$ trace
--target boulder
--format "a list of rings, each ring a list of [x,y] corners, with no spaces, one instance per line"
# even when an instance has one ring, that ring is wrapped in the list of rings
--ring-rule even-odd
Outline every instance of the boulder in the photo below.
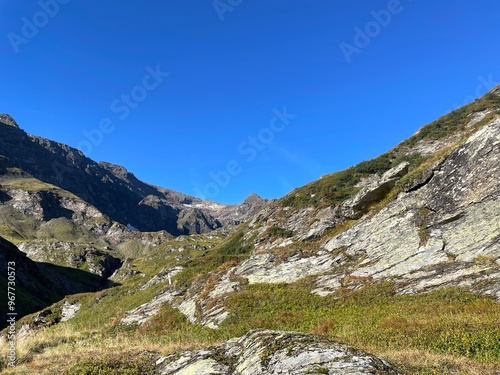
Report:
[[[354,374],[358,375],[367,374],[398,374],[397,369],[386,361],[357,349],[331,341],[323,337],[293,332],[262,330],[253,330],[242,337],[230,340],[219,346],[193,351],[184,352],[160,358],[157,362],[158,371],[162,375],[214,375],[218,374],[231,375],[263,375],[286,374],[290,375],[309,374]]]

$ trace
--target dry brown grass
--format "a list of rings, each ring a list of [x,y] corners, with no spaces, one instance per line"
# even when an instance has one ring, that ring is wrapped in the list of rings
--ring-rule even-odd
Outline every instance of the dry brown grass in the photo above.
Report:
[[[496,375],[500,374],[500,367],[495,365],[481,364],[475,361],[462,357],[433,353],[426,351],[412,349],[381,351],[375,349],[371,352],[399,366],[404,371],[403,374],[439,375],[443,374],[470,375]]]
[[[20,340],[17,344],[18,363],[16,367],[4,370],[2,374],[22,375],[45,374],[64,374],[73,366],[80,362],[99,359],[110,360],[123,359],[131,361],[139,361],[154,360],[161,356],[170,354],[178,351],[198,349],[208,344],[187,338],[185,342],[171,341],[167,337],[155,338],[155,342],[148,337],[139,333],[133,334],[121,333],[115,336],[106,335],[99,332],[94,332],[86,337],[80,335],[69,327],[63,325],[57,331],[51,330],[43,330],[36,333],[27,340]],[[0,349],[4,354],[6,351],[6,343],[1,343]]]

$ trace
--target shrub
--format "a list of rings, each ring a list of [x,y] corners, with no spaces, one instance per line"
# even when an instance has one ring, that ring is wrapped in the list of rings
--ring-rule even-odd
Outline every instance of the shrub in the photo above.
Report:
[[[293,236],[293,232],[292,231],[276,226],[274,226],[268,229],[268,233],[272,236],[277,237],[288,238]]]
[[[88,360],[80,362],[67,371],[66,375],[151,375],[156,374],[155,367],[151,364],[129,360],[115,359],[107,360],[103,359],[97,360]]]

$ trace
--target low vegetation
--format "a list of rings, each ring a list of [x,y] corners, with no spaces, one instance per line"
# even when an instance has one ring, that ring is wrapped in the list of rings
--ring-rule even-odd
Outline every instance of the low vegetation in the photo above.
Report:
[[[284,228],[283,228],[276,226],[272,226],[272,227],[268,229],[268,231],[269,235],[273,237],[288,238],[293,236],[293,232]]]
[[[82,303],[82,311],[73,319],[41,331],[29,340],[19,344],[19,364],[13,374],[31,373],[53,373],[55,367],[60,373],[77,374],[149,374],[152,358],[183,349],[191,349],[219,343],[233,337],[245,334],[248,330],[260,328],[308,332],[326,336],[334,340],[353,345],[393,361],[408,374],[493,374],[500,369],[500,328],[498,324],[500,304],[459,289],[444,289],[420,295],[396,295],[394,284],[388,282],[376,285],[367,285],[355,291],[342,290],[330,296],[322,297],[309,293],[313,284],[308,279],[292,284],[269,284],[247,285],[242,291],[232,294],[226,302],[231,314],[217,331],[189,323],[181,313],[166,305],[156,317],[142,327],[124,327],[117,324],[123,312],[151,299],[164,285],[156,285],[146,290],[129,293],[131,286],[119,286],[102,292],[78,295],[71,298]],[[64,354],[66,359],[57,364],[53,361]]]
[[[500,365],[500,328],[497,323],[500,312],[500,304],[488,299],[479,297],[459,289],[445,289],[422,295],[396,295],[393,284],[368,285],[356,291],[341,291],[328,297],[322,297],[311,294],[300,282],[296,284],[258,285],[247,286],[245,290],[230,297],[229,304],[234,313],[231,318],[223,324],[226,329],[238,326],[240,321],[245,322],[245,328],[260,328],[294,330],[326,335],[333,339],[351,344],[375,353],[407,349],[426,351],[437,354],[466,357],[477,362]]]
[[[465,130],[466,126],[471,121],[470,114],[480,112],[490,109],[496,109],[497,114],[500,107],[500,97],[492,93],[489,93],[484,96],[467,105],[457,109],[420,129],[417,133],[401,144],[404,145],[415,145],[418,141],[427,139],[438,140],[445,138],[458,131],[460,132]]]
[[[419,154],[408,152],[411,148],[421,141],[432,141],[446,139],[452,135],[476,130],[500,114],[500,96],[490,93],[483,97],[442,117],[435,121],[423,127],[415,134],[390,151],[368,161],[364,161],[348,169],[324,176],[320,179],[293,191],[280,201],[282,205],[296,208],[308,206],[321,207],[339,205],[360,190],[356,186],[363,177],[375,174],[380,175],[404,161],[410,162],[409,169],[410,173],[420,167],[428,159]],[[492,110],[485,117],[471,129],[467,129],[467,125],[472,120],[471,115],[488,109]]]

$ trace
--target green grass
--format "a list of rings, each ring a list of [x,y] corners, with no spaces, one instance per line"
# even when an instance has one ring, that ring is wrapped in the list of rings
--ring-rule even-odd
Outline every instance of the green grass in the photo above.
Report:
[[[500,313],[500,304],[486,298],[479,297],[458,289],[445,289],[426,294],[416,295],[395,295],[393,285],[389,283],[373,286],[366,286],[359,290],[325,297],[313,295],[301,283],[296,284],[249,285],[242,291],[231,296],[227,302],[232,313],[231,317],[223,323],[223,329],[241,333],[249,329],[261,328],[319,333],[339,341],[376,352],[403,349],[417,349],[436,353],[467,357],[476,361],[500,365],[500,326],[498,325]]]
[[[244,235],[243,231],[239,231],[229,238],[229,240],[222,244],[216,251],[219,255],[238,255],[249,254],[253,250],[253,246],[251,242],[243,239]]]
[[[160,341],[168,337],[169,342],[182,343],[186,338],[203,346],[242,335],[252,329],[265,329],[288,330],[324,335],[334,340],[358,347],[378,355],[390,352],[401,353],[424,353],[444,359],[443,363],[435,363],[421,366],[418,358],[410,358],[400,365],[408,370],[408,374],[458,373],[457,366],[449,363],[468,361],[476,366],[496,366],[500,370],[500,328],[498,324],[500,313],[500,304],[487,298],[479,297],[461,289],[451,288],[418,295],[395,295],[395,284],[387,283],[368,285],[356,291],[344,290],[330,296],[322,297],[310,293],[311,285],[307,280],[293,284],[267,284],[247,285],[242,291],[232,294],[226,302],[231,314],[218,330],[190,324],[182,314],[166,305],[160,313],[138,331],[142,334]]]
[[[99,359],[97,360],[85,360],[71,367],[66,373],[68,375],[153,375],[157,373],[155,370],[153,363],[143,362],[137,362],[137,360],[117,359]]]
[[[336,206],[342,203],[356,194],[361,189],[355,185],[360,182],[362,178],[371,175],[376,174],[380,175],[404,161],[410,162],[410,171],[416,168],[426,159],[417,154],[398,155],[396,151],[391,151],[372,160],[362,162],[348,169],[324,176],[320,179],[295,190],[280,200],[282,206],[296,207],[316,206],[314,207]]]
[[[76,351],[69,373],[83,374],[116,373],[140,373],[122,352],[135,351],[140,347],[153,347],[158,350],[185,347],[201,347],[221,342],[244,334],[250,330],[261,328],[315,333],[361,348],[380,356],[387,355],[404,369],[406,374],[429,374],[462,373],[464,366],[488,366],[500,369],[500,328],[498,324],[500,304],[487,298],[477,296],[463,290],[451,288],[418,295],[395,295],[395,284],[388,282],[376,285],[367,285],[355,291],[341,290],[330,296],[322,297],[309,293],[313,286],[312,279],[308,278],[293,284],[268,284],[246,285],[242,291],[233,293],[225,303],[231,316],[216,330],[190,323],[180,312],[165,304],[158,315],[141,327],[124,327],[117,325],[124,312],[150,300],[168,285],[160,283],[140,292],[138,286],[146,280],[129,280],[123,285],[96,293],[88,293],[68,297],[69,302],[78,301],[83,305],[76,317],[44,331],[45,339],[30,357],[50,349],[73,358],[68,345]],[[124,342],[119,355],[101,360],[88,358],[89,353],[102,353],[111,342]],[[432,358],[430,363],[421,364],[421,353]],[[72,337],[60,336],[60,331],[71,332]],[[146,362],[139,362],[136,366],[147,366]]]
[[[248,257],[253,249],[253,239],[244,240],[244,226],[226,240],[209,251],[203,251],[192,257],[188,260],[179,264],[185,268],[182,272],[175,276],[174,279],[178,285],[186,287],[190,285],[194,280],[206,275],[210,272],[225,264],[230,264],[234,265],[240,263]]]
[[[124,242],[116,246],[116,250],[125,257],[135,257],[142,256],[151,252],[155,248],[149,245],[145,245],[138,240],[133,239]]]
[[[9,205],[0,205],[0,236],[4,237],[10,240],[14,243],[27,240],[36,239],[37,235],[37,230],[41,223],[41,221],[31,216],[23,214]]]
[[[277,226],[273,226],[267,230],[268,234],[273,237],[275,237],[288,238],[293,236],[293,232],[289,230]]]
[[[212,238],[203,235],[170,240],[142,257],[128,260],[129,268],[138,272],[118,286],[95,293],[86,293],[67,297],[68,302],[79,301],[83,307],[74,319],[47,329],[43,341],[30,351],[26,361],[44,353],[62,353],[70,356],[72,365],[63,370],[78,374],[111,373],[115,371],[133,374],[140,370],[130,366],[130,358],[122,353],[99,361],[88,358],[89,353],[101,353],[109,343],[126,342],[120,347],[125,353],[141,347],[168,348],[191,348],[215,344],[259,328],[308,332],[324,335],[334,340],[350,344],[394,361],[409,374],[468,373],[457,370],[472,366],[492,366],[500,369],[500,328],[498,324],[500,304],[458,289],[447,289],[419,295],[395,295],[395,284],[368,285],[355,291],[342,290],[333,295],[322,297],[310,293],[314,286],[310,277],[293,284],[267,284],[245,285],[242,291],[231,294],[225,303],[231,314],[217,331],[191,323],[178,311],[165,304],[158,315],[141,327],[125,327],[118,325],[125,312],[151,300],[156,295],[167,288],[189,287],[195,280],[204,289],[212,272],[219,273],[245,260],[252,250],[253,239],[245,240],[245,227],[240,227],[236,232],[227,236],[218,234]],[[142,291],[138,288],[164,268],[181,265],[186,269],[174,277],[174,286],[161,282]],[[420,362],[421,353],[432,357],[429,363]],[[272,232],[277,236],[287,235],[277,226]],[[69,345],[83,355],[71,357]],[[60,334],[64,327],[72,334],[69,338]],[[61,302],[47,309],[57,309]]]
[[[500,96],[490,93],[489,93],[484,96],[467,105],[466,105],[455,110],[433,122],[425,126],[417,133],[401,144],[406,145],[415,145],[419,140],[430,139],[437,140],[445,138],[458,131],[464,131],[466,125],[471,121],[470,114],[483,111],[487,109],[496,109],[500,108]]]

